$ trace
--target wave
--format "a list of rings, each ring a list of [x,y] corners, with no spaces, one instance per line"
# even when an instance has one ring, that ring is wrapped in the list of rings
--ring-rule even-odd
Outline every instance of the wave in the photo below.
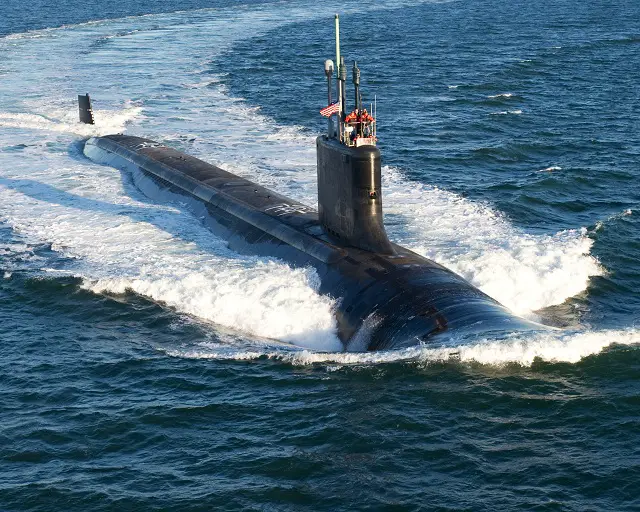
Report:
[[[606,225],[629,216],[633,215],[633,209],[626,209],[621,212],[610,216],[605,220],[596,222],[593,231],[598,232],[602,231]]]
[[[88,125],[79,122],[77,107],[64,110],[49,109],[46,114],[17,113],[0,112],[0,127],[57,132],[78,135],[84,137],[103,135],[123,132],[128,124],[140,118],[143,110],[141,106],[136,105],[132,102],[127,102],[124,108],[120,110],[94,110],[96,125]]]
[[[335,353],[317,352],[265,345],[235,346],[225,343],[203,342],[193,347],[174,349],[158,349],[173,357],[201,359],[232,360],[242,361],[267,358],[298,366],[319,364],[339,367],[404,363],[417,364],[458,363],[497,366],[517,365],[527,367],[538,361],[554,363],[576,363],[616,345],[631,346],[640,345],[640,331],[636,329],[593,331],[565,333],[546,333],[533,336],[511,335],[499,340],[489,339],[443,347],[432,348],[426,345],[395,351],[348,353]]]
[[[541,169],[537,172],[552,172],[562,170],[562,167],[558,166],[549,166],[549,167],[542,169]]]
[[[512,110],[495,112],[490,113],[490,115],[519,115],[523,113],[524,112],[520,109],[514,109],[516,110]]]
[[[83,278],[83,287],[96,292],[123,293],[130,290],[198,318],[259,336],[294,342],[298,345],[323,350],[339,350],[342,346],[337,338],[332,299],[318,294],[319,281],[314,269],[294,269],[278,261],[237,255],[228,249],[224,241],[216,237],[187,212],[180,211],[174,205],[157,205],[141,202],[125,194],[113,182],[114,170],[97,166],[73,168],[72,174],[84,173],[85,182],[66,192],[31,180],[0,180],[0,217],[25,237],[50,241],[52,249],[72,259],[73,263],[65,269],[67,274]],[[55,167],[49,173],[57,173]]]
[[[553,235],[532,235],[515,228],[507,219],[489,205],[470,201],[454,193],[429,185],[408,181],[397,168],[384,167],[385,207],[390,233],[398,242],[456,272],[518,314],[537,320],[536,310],[560,303],[586,289],[590,276],[602,275],[604,271],[598,260],[589,254],[593,241],[589,238],[586,228],[562,231]]]

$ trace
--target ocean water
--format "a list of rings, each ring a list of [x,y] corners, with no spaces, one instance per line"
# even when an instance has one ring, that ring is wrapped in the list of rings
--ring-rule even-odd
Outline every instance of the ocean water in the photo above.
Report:
[[[640,38],[640,4],[631,0],[534,2],[392,0],[387,2],[231,1],[53,3],[4,0],[0,12],[0,510],[538,510],[640,510]],[[315,137],[326,125],[317,112],[327,100],[322,61],[333,56],[333,13],[341,13],[343,55],[361,65],[365,102],[376,101],[383,160],[385,221],[392,239],[454,270],[522,316],[560,327],[559,331],[529,336],[498,332],[478,338],[453,338],[409,350],[359,354],[341,352],[333,312],[337,298],[319,295],[318,277],[312,269],[296,269],[279,260],[234,254],[178,201],[155,202],[145,197],[145,178],[92,163],[82,155],[83,142],[91,135],[123,132],[159,140],[315,206]],[[97,125],[78,124],[76,94],[87,92],[93,96]]]

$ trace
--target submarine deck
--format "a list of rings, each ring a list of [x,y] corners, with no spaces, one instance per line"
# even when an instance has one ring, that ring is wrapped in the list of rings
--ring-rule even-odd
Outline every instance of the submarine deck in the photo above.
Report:
[[[254,226],[326,263],[333,263],[341,259],[357,254],[359,259],[367,259],[381,270],[388,269],[390,265],[415,264],[415,257],[419,258],[421,264],[437,268],[459,277],[448,269],[409,250],[395,244],[396,254],[388,255],[373,253],[353,247],[340,245],[340,241],[325,232],[319,220],[318,212],[309,206],[277,193],[247,179],[238,176],[209,163],[152,140],[139,137],[123,135],[109,135],[92,139],[88,142],[128,159],[146,169],[152,169],[156,176],[205,201],[211,203],[235,214]]]

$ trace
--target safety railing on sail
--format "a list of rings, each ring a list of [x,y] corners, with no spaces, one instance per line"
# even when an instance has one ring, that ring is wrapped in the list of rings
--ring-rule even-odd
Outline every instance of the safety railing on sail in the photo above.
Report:
[[[374,117],[372,120],[366,122],[357,120],[353,121],[348,121],[343,124],[344,129],[343,134],[343,138],[344,144],[350,147],[359,147],[365,145],[376,145],[377,140],[376,133],[376,122]]]

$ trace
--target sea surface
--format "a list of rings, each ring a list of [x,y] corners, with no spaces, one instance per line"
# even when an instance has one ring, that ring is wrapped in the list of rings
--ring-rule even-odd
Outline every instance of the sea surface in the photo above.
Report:
[[[325,1],[32,1],[3,0],[0,9],[0,511],[439,510],[640,511],[640,2],[634,0]],[[158,140],[315,206],[315,138],[327,126],[317,111],[327,104],[323,60],[333,57],[333,14],[341,13],[342,54],[362,67],[364,102],[376,105],[383,162],[385,221],[392,239],[456,271],[519,315],[562,328],[545,334],[495,333],[474,339],[451,336],[414,349],[362,354],[341,352],[333,312],[338,298],[319,295],[318,275],[310,268],[291,268],[285,262],[234,253],[180,202],[154,202],[143,194],[144,179],[85,159],[82,144],[91,135],[125,132]],[[77,122],[77,93],[91,93],[98,124],[88,127]]]

